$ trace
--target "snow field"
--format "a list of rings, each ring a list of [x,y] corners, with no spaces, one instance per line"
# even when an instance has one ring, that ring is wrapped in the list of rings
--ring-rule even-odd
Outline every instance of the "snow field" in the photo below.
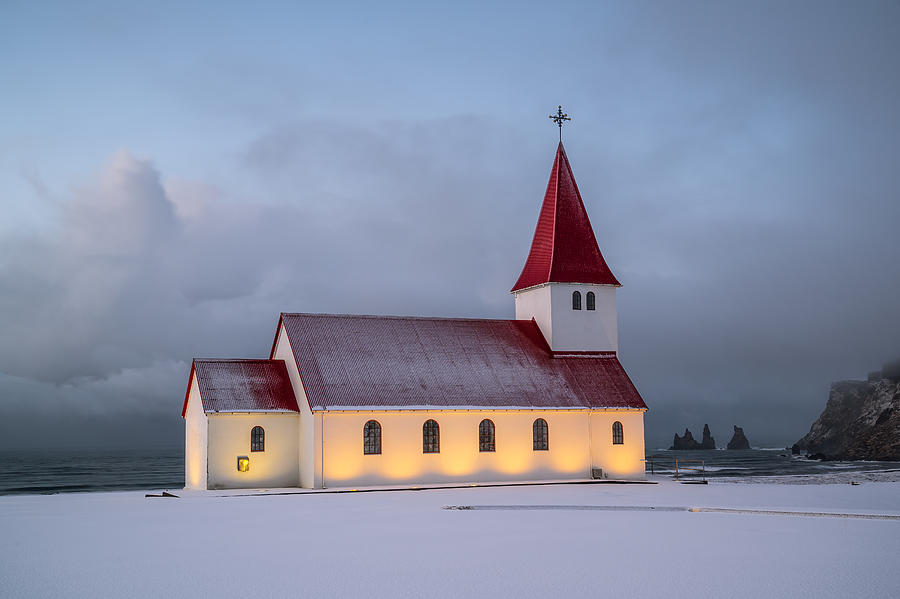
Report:
[[[180,499],[148,498],[135,492],[0,497],[0,597],[352,597],[741,597],[900,597],[900,521],[658,511],[512,510],[441,510],[446,505],[574,505],[707,507],[892,514],[900,516],[900,483],[868,483],[860,485],[680,485],[668,482],[657,485],[569,485],[336,494],[239,497],[187,492]]]

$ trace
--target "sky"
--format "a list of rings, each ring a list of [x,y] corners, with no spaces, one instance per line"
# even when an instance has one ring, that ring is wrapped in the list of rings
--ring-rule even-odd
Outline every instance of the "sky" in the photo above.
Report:
[[[706,422],[722,446],[737,423],[756,447],[783,447],[801,438],[824,407],[832,380],[862,377],[900,355],[900,117],[900,3],[800,2],[311,3],[7,2],[0,27],[0,448],[176,446],[184,441],[180,412],[192,357],[267,357],[280,311],[514,318],[512,287],[525,261],[557,144],[557,129],[547,117],[560,103],[573,119],[563,132],[566,150],[604,256],[623,286],[618,293],[620,358],[645,399],[647,448],[667,447],[676,431],[700,432]]]

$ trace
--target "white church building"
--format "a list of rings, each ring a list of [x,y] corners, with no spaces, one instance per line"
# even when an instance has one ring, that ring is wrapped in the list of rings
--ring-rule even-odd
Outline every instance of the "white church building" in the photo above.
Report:
[[[527,262],[511,291],[515,299],[515,320],[281,313],[269,359],[194,359],[184,400],[186,488],[195,489],[298,487],[315,488],[377,485],[604,478],[635,479],[644,478],[644,417],[647,407],[619,361],[616,307],[617,280],[602,257],[563,146],[559,144]]]

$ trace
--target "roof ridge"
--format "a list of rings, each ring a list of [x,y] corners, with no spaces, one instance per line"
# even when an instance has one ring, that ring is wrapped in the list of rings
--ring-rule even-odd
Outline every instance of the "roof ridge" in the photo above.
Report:
[[[265,362],[283,362],[283,359],[263,358],[193,358],[193,362]]]
[[[367,319],[409,320],[439,320],[446,321],[451,320],[455,321],[502,322],[514,322],[520,319],[483,318],[469,317],[418,316],[402,315],[383,315],[361,314],[333,313],[314,313],[292,312],[282,312],[280,316],[304,316],[323,317],[344,318]]]

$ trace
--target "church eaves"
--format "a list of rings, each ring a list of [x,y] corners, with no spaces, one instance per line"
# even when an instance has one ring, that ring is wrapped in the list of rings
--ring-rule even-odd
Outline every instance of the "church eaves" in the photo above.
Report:
[[[569,283],[583,283],[621,286],[604,260],[599,248],[562,143],[558,148],[528,258],[518,280],[511,291],[513,292],[550,282]]]

